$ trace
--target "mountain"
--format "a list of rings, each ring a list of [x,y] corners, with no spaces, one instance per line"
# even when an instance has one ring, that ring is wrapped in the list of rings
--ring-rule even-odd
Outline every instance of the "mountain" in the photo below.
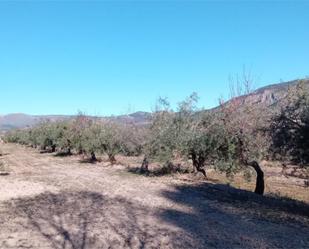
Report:
[[[7,131],[13,129],[23,128],[30,127],[39,123],[49,121],[55,122],[54,121],[66,120],[74,118],[74,116],[66,115],[29,115],[21,113],[14,113],[16,114],[11,114],[0,116],[0,131]],[[126,115],[106,117],[94,117],[92,118],[106,119],[121,123],[132,123],[138,125],[143,125],[147,123],[151,119],[151,114],[146,112],[138,112]]]
[[[287,95],[289,89],[293,90],[297,85],[299,82],[299,80],[293,80],[295,81],[291,81],[282,83],[274,84],[263,87],[256,90],[253,93],[246,95],[240,97],[243,99],[243,104],[248,105],[253,104],[257,105],[272,106],[280,106]],[[304,86],[307,91],[309,91],[309,79],[305,79],[307,80],[303,80]]]
[[[297,80],[292,81],[270,85],[260,88],[249,94],[238,97],[241,102],[241,105],[245,106],[248,105],[253,105],[270,108],[279,108],[282,104],[286,96],[288,89],[292,89],[296,86],[299,81]],[[5,131],[16,128],[22,128],[29,127],[44,121],[53,121],[70,119],[75,116],[61,115],[30,115],[19,113],[15,114],[11,114],[0,116],[0,131]],[[106,119],[115,121],[121,123],[133,123],[137,125],[143,125],[149,123],[151,117],[151,113],[145,112],[136,112],[131,114],[125,115],[114,116],[106,117],[92,117],[95,118]],[[309,79],[304,80],[305,86],[309,93]],[[212,109],[213,110],[219,110],[220,106]],[[229,105],[229,102],[225,103]]]
[[[113,120],[120,123],[131,123],[139,125],[143,125],[149,123],[150,120],[152,115],[148,112],[144,112],[140,111],[141,112],[136,112],[131,114],[125,115],[115,116],[107,117],[107,119]]]
[[[271,110],[278,109],[284,105],[289,89],[291,90],[295,89],[299,82],[299,80],[294,80],[292,81],[274,84],[259,88],[251,93],[244,95],[236,97],[239,103],[239,106],[244,107],[252,106],[264,108],[264,110],[268,109]],[[305,90],[309,91],[309,79],[304,79],[306,80],[302,80],[304,84]],[[209,111],[219,111],[221,107],[217,106]],[[229,105],[232,101],[227,101],[224,105]]]
[[[15,113],[17,114],[10,114],[2,116],[0,116],[0,129],[3,130],[8,130],[14,128],[21,128],[33,125],[40,121],[37,118],[33,116],[20,113]]]

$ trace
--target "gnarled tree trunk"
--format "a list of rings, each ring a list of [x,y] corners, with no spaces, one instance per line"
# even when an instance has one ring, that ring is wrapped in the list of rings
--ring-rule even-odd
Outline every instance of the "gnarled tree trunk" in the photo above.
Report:
[[[94,152],[91,152],[91,161],[96,162],[94,161],[98,161],[97,160],[96,156]]]
[[[149,167],[148,169],[149,165],[149,162],[147,157],[145,156],[142,163],[141,168],[141,173],[149,173]]]
[[[244,165],[248,165],[252,167],[253,167],[256,172],[257,176],[256,181],[256,187],[254,192],[257,194],[262,195],[264,194],[265,185],[264,180],[264,173],[261,168],[258,162],[254,160],[255,161],[248,162],[244,152],[246,151],[245,146],[244,148],[244,143],[241,137],[239,135],[238,139],[239,143],[239,147],[238,158],[240,158],[240,162],[244,164]],[[242,131],[241,132],[242,134]]]
[[[67,151],[68,155],[72,155],[71,148],[71,144],[72,144],[70,140],[68,139],[67,138],[67,143],[68,143],[67,147]]]
[[[193,164],[193,165],[197,171],[202,173],[206,179],[207,177],[206,172],[203,168],[205,163],[205,158],[202,156],[198,156],[193,152],[192,154],[191,152],[191,157]]]
[[[249,166],[253,167],[256,172],[257,176],[256,180],[256,184],[255,193],[261,195],[265,194],[264,193],[265,186],[264,179],[264,173],[261,168],[257,161],[253,161],[248,163]]]
[[[109,160],[112,165],[116,164],[117,160],[116,162],[116,159],[114,155],[108,155]]]

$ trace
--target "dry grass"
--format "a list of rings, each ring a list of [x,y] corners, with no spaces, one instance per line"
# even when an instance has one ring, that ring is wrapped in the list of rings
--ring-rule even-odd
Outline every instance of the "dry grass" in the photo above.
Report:
[[[265,176],[265,195],[274,195],[283,197],[287,197],[296,200],[303,201],[309,203],[309,188],[305,184],[305,179],[298,179],[294,177],[286,177],[280,174],[272,175],[273,171],[268,168],[264,168]],[[255,187],[255,180],[253,175],[250,181],[245,180],[245,178],[241,175],[237,175],[232,179],[227,178],[224,174],[221,174],[211,170],[208,174],[211,178],[221,183],[228,184],[236,188],[242,189],[250,191],[254,191]]]
[[[308,179],[301,178],[282,174],[282,164],[279,162],[267,162],[262,162],[262,166],[265,176],[265,194],[291,198],[292,199],[302,201],[309,203],[309,188],[307,184]],[[206,171],[210,182],[226,184],[236,188],[250,191],[254,191],[255,187],[255,175],[253,171],[251,179],[246,179],[243,174],[237,174],[231,178],[222,173],[216,171],[211,168]],[[118,157],[119,162],[127,167],[132,172],[136,171],[142,163],[142,157]],[[203,181],[204,179],[202,175],[190,174],[177,174],[177,172],[170,177],[193,182]],[[185,163],[181,170],[177,171],[187,173],[193,170],[189,163]],[[158,164],[154,163],[149,165],[152,172],[157,172],[162,166]],[[293,165],[289,165],[289,170],[296,167]],[[157,174],[151,174],[151,176],[155,176]]]

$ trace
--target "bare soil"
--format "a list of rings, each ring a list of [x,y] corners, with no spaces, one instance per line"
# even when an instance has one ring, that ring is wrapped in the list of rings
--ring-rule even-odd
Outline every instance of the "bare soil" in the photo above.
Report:
[[[303,202],[291,199],[291,192],[285,198],[271,194],[270,182],[267,183],[267,195],[262,197],[248,191],[239,189],[223,184],[223,178],[217,177],[217,181],[206,181],[190,174],[158,177],[147,177],[129,172],[128,167],[121,165],[109,166],[104,162],[96,164],[81,163],[78,157],[58,157],[52,154],[40,154],[32,149],[14,145],[6,144],[1,147],[5,154],[1,157],[10,175],[0,176],[0,248],[75,249],[122,248],[309,248],[309,206],[306,200],[309,189],[302,186],[295,179],[291,181],[294,191],[301,192],[300,198]],[[277,189],[284,189],[289,185],[275,174],[276,170],[270,169],[268,180],[273,178]],[[250,189],[253,185],[247,184],[244,189]]]

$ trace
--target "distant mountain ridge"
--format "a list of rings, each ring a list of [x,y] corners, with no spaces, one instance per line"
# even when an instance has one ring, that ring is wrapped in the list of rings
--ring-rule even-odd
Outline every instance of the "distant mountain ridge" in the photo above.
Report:
[[[30,115],[22,113],[13,113],[15,114],[0,115],[0,131],[7,131],[12,129],[16,129],[30,127],[45,121],[54,121],[67,120],[71,119],[75,117],[75,115]],[[142,125],[148,122],[151,118],[151,114],[146,112],[135,112],[135,113],[124,115],[106,117],[102,117],[88,116],[94,118],[114,120],[114,121],[122,123],[133,123],[137,125]]]
[[[298,80],[269,85],[264,87],[262,87],[247,95],[240,96],[241,102],[242,100],[242,105],[259,105],[269,107],[280,106],[280,102],[284,99],[286,94],[289,87],[293,87],[297,84]],[[11,114],[0,116],[0,131],[7,131],[12,129],[30,127],[37,124],[41,122],[48,121],[66,120],[76,117],[73,115],[29,115],[21,113],[14,113],[16,114]],[[149,123],[151,117],[151,113],[147,112],[143,112],[139,111],[131,114],[106,117],[92,117],[95,118],[113,120],[120,123],[132,123],[138,125],[143,125]],[[307,88],[309,92],[309,79],[304,80],[306,88]],[[214,110],[220,108],[217,107],[212,109]]]

